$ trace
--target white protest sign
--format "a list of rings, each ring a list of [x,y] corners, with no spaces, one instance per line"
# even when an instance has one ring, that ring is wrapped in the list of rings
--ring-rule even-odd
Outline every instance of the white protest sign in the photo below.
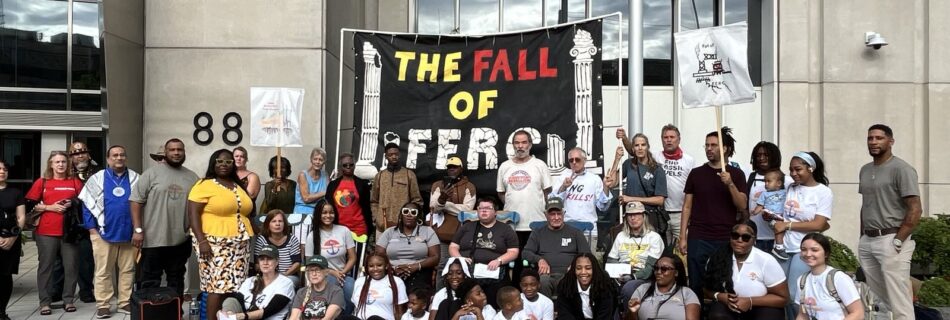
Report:
[[[708,28],[679,32],[674,35],[676,47],[680,86],[684,108],[690,108],[716,106],[753,102],[755,98],[754,89],[748,72],[747,53],[747,24],[743,22],[719,27]]]
[[[276,88],[252,87],[250,91],[251,119],[251,145],[265,147],[302,147],[301,130],[301,119],[304,89],[300,88]]]

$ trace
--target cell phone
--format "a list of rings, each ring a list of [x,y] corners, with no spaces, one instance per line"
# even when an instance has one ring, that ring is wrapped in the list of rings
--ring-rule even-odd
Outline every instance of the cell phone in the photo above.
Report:
[[[477,316],[473,314],[469,313],[470,314],[463,315],[459,317],[459,320],[477,320]]]

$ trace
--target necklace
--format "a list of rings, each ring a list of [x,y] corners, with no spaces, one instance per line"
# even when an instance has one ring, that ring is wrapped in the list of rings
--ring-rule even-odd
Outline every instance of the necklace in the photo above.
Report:
[[[217,185],[230,191],[233,193],[236,199],[237,207],[237,213],[240,215],[242,204],[242,202],[239,194],[237,190],[237,186],[230,188],[226,186],[219,182],[217,178],[216,178],[212,180]]]
[[[126,191],[122,185],[122,181],[125,179],[126,175],[118,175],[113,170],[111,176],[110,174],[110,179],[114,182],[115,186],[112,190],[113,196],[117,197],[121,197],[125,195]],[[118,176],[118,179],[115,177]]]

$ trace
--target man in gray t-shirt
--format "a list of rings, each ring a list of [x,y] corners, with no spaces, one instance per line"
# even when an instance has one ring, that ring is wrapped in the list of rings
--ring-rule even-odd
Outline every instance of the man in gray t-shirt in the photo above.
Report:
[[[191,246],[187,232],[187,197],[192,187],[199,178],[196,174],[183,166],[185,155],[184,143],[178,139],[170,139],[165,144],[165,163],[160,163],[142,173],[133,187],[129,198],[134,232],[132,239],[133,245],[142,249],[138,266],[141,276],[142,287],[158,286],[165,274],[167,286],[174,288],[180,296],[185,289],[184,282],[185,266],[191,254]]]
[[[522,253],[522,258],[537,266],[540,277],[540,292],[547,296],[553,296],[558,283],[567,271],[574,258],[580,253],[591,253],[588,241],[582,231],[564,223],[563,201],[559,198],[553,197],[546,200],[546,224],[542,227],[532,231]]]
[[[862,233],[859,243],[859,258],[871,290],[891,307],[895,319],[914,319],[914,314],[909,275],[911,258],[915,248],[915,243],[910,237],[919,222],[922,210],[916,170],[906,162],[892,154],[892,147],[894,142],[893,131],[887,125],[875,124],[868,129],[867,140],[868,150],[874,161],[863,166],[859,174],[859,192],[862,196],[861,219]]]

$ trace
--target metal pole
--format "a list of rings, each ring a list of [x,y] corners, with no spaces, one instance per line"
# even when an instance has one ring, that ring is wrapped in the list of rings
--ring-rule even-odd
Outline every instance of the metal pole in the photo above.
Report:
[[[628,26],[628,31],[630,35],[630,39],[628,43],[628,106],[628,124],[629,132],[634,133],[638,133],[643,131],[643,55],[642,47],[643,37],[642,33],[643,27],[643,20],[642,16],[643,0],[629,0],[629,4],[631,16]]]

